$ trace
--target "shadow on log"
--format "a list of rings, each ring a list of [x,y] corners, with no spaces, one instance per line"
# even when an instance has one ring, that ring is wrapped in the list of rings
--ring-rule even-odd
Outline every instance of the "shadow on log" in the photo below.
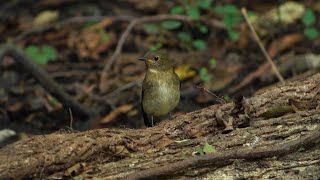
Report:
[[[12,144],[0,149],[0,179],[14,179],[30,177],[39,178],[49,177],[53,178],[68,177],[114,179],[136,179],[161,177],[162,178],[207,178],[211,179],[258,178],[264,178],[285,177],[291,179],[318,179],[320,175],[320,113],[319,109],[320,93],[320,73],[306,79],[286,83],[286,85],[276,86],[245,100],[243,115],[251,121],[247,127],[240,126],[242,122],[241,116],[229,116],[233,118],[233,124],[237,129],[227,134],[222,134],[224,127],[219,126],[217,119],[217,112],[222,112],[228,115],[235,105],[231,104],[216,105],[176,117],[172,120],[163,122],[155,127],[137,130],[127,129],[101,129],[82,132],[57,132],[52,134],[36,136]],[[201,146],[205,141],[215,147],[216,152],[202,156],[193,156],[196,147]],[[264,116],[272,107],[293,106],[293,111],[272,116]],[[288,103],[291,99],[297,102],[307,102],[304,108],[298,107]]]

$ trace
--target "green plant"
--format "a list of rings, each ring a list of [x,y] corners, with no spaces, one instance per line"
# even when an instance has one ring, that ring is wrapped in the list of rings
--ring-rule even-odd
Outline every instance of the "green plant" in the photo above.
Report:
[[[207,69],[208,68],[202,67],[200,70],[200,76],[201,80],[205,81],[209,81],[211,78],[212,77],[208,74]]]
[[[98,32],[100,36],[103,43],[110,41],[111,37],[110,34],[103,29],[99,29]]]
[[[210,65],[215,66],[217,65],[217,60],[215,58],[211,58],[209,61]]]
[[[204,142],[206,143],[202,146],[204,147],[198,147],[200,146],[196,147],[195,151],[199,154],[202,155],[203,155],[215,152],[216,151],[214,146],[210,145],[208,142]]]
[[[201,14],[200,15],[201,9],[209,9],[212,3],[212,0],[198,0],[197,2],[197,6],[190,6],[187,0],[184,5],[185,6],[174,6],[171,10],[170,12],[174,14],[182,14],[184,13],[189,16],[194,18],[195,19],[199,19]],[[193,48],[192,47],[196,49],[201,50],[205,49],[207,46],[205,41],[201,39],[193,39],[192,35],[190,33],[186,32],[180,32],[176,35],[180,41],[180,46],[184,49],[190,50]],[[203,34],[207,34],[208,32],[208,27],[200,22],[196,24],[196,26],[199,32]]]
[[[162,48],[163,44],[159,42],[155,44],[150,47],[149,50],[157,50]]]
[[[225,5],[216,6],[213,11],[215,12],[223,15],[223,22],[227,29],[228,35],[231,40],[235,41],[239,39],[239,32],[235,29],[233,28],[234,24],[239,23],[243,21],[243,19],[239,10],[236,6],[229,4]]]
[[[40,47],[32,45],[30,45],[24,49],[25,53],[33,60],[37,63],[40,64],[45,64],[49,61],[51,60],[55,60],[56,59],[58,55],[56,50],[54,47],[46,45]]]
[[[319,35],[319,34],[318,30],[314,27],[314,25],[316,21],[316,17],[314,13],[311,9],[307,9],[304,14],[302,18],[302,21],[305,26],[304,33],[304,35],[308,38],[312,40],[312,39],[316,39]]]
[[[178,28],[181,27],[182,23],[182,22],[174,20],[165,20],[167,21],[163,21],[161,24],[162,27],[169,30],[173,30]]]
[[[159,31],[159,26],[155,24],[147,24],[143,26],[145,27],[144,28],[148,33],[153,34],[160,32]]]
[[[188,0],[184,0],[182,5],[177,5],[171,8],[170,11],[171,14],[184,14],[189,16],[195,19],[199,19],[202,11],[208,11],[211,7],[213,3],[213,0],[196,0],[196,3],[192,6],[189,4],[193,4]],[[177,36],[176,36],[180,41],[179,40],[179,45],[182,49],[189,50],[196,49],[201,50],[206,48],[207,46],[206,42],[204,40],[195,38],[189,33],[187,32],[177,32]],[[151,34],[159,33],[160,32],[161,33],[163,29],[173,31],[173,30],[177,30],[182,27],[182,22],[177,20],[165,20],[160,23],[160,25],[150,24],[148,24],[144,26],[145,30],[146,31]],[[201,34],[205,34],[209,33],[208,26],[200,22],[197,22],[195,27]]]
[[[232,101],[231,97],[227,94],[226,93],[223,97],[223,99],[227,102],[231,102]]]
[[[207,10],[208,9],[212,6],[213,0],[198,0],[197,2],[197,6],[201,9]]]
[[[193,47],[199,50],[202,50],[206,48],[207,46],[205,41],[201,39],[197,39],[192,42]]]

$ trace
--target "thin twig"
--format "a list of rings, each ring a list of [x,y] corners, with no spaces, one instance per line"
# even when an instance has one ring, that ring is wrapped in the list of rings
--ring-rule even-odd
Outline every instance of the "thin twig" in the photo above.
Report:
[[[269,62],[271,66],[273,71],[281,83],[283,84],[285,83],[284,79],[280,73],[279,72],[276,66],[262,44],[260,39],[251,23],[249,20],[246,9],[244,8],[242,8],[241,11],[250,30],[255,40],[259,46],[260,49],[266,58],[268,62]]]
[[[68,109],[70,118],[70,124],[69,125],[72,130],[73,128],[73,116],[72,111],[69,107]]]
[[[211,166],[221,164],[228,161],[236,159],[244,159],[248,160],[266,158],[277,156],[281,156],[296,151],[301,148],[305,148],[313,146],[320,142],[320,126],[319,126],[308,135],[304,137],[296,139],[286,143],[275,145],[271,147],[262,147],[254,149],[237,149],[224,152],[217,152],[205,155],[189,158],[189,159],[167,165],[168,166],[157,167],[133,173],[125,179],[131,180],[142,179],[154,179],[158,177],[163,176],[175,174],[191,168],[195,168]]]
[[[192,17],[183,15],[164,14],[160,14],[162,15],[148,16],[139,18],[131,21],[129,25],[128,25],[126,29],[121,36],[120,39],[117,44],[116,48],[114,52],[110,58],[106,63],[100,77],[100,84],[99,86],[101,91],[103,91],[106,89],[105,85],[108,78],[109,71],[114,63],[121,53],[124,44],[128,36],[134,27],[138,24],[140,24],[152,22],[156,22],[166,20],[177,20],[185,22],[191,22],[197,20],[197,21],[201,21],[208,24],[212,26],[218,26],[221,28],[225,27],[224,26],[219,24],[218,22],[213,20],[209,21],[208,20],[203,18],[197,19],[193,19]]]
[[[226,104],[226,102],[221,98],[215,94],[213,93],[209,90],[200,85],[195,85],[196,88],[201,89],[202,89],[208,93],[216,98],[217,100],[218,101],[222,104]]]

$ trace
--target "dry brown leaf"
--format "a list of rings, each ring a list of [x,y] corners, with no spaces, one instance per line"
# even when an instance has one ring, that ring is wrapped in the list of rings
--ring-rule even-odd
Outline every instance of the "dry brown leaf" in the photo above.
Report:
[[[69,37],[68,38],[68,46],[74,48],[78,49],[78,51],[81,57],[92,57],[96,59],[101,59],[98,53],[105,52],[114,44],[115,40],[115,34],[112,32],[97,31],[93,31],[83,30],[80,34],[78,33],[71,33]],[[106,35],[108,39],[107,40],[102,37],[101,32]]]
[[[105,19],[98,23],[85,29],[85,31],[96,31],[100,29],[103,29],[109,26],[113,23],[112,18],[105,18]]]
[[[264,73],[267,71],[270,66],[269,62],[266,62],[261,65],[254,71],[250,73],[238,84],[234,87],[230,89],[229,88],[229,93],[234,93],[240,89],[244,87],[254,80],[255,79],[259,77]]]
[[[172,140],[166,136],[163,137],[157,141],[156,146],[156,148],[162,148],[167,146],[175,142],[175,141]]]
[[[193,77],[198,73],[193,69],[192,69],[190,64],[182,64],[178,66],[175,69],[176,74],[178,75],[180,80],[185,80]]]
[[[86,163],[76,163],[76,164],[70,167],[66,170],[66,175],[70,176],[74,176],[78,174],[83,171],[85,166],[86,166]]]
[[[275,56],[282,51],[288,49],[286,48],[290,48],[293,44],[300,42],[303,38],[304,37],[300,34],[291,34],[277,40],[276,40],[270,45],[269,49],[268,53],[269,52],[271,58]],[[262,76],[262,74],[263,74],[269,69],[270,65],[268,62],[265,62],[259,66],[256,70],[250,73],[238,84],[234,87],[229,90],[229,93],[233,93],[237,91],[250,83],[255,79]]]
[[[130,156],[130,153],[126,147],[121,145],[117,145],[119,146],[110,146],[109,149],[113,154],[115,156],[119,156],[126,157]]]
[[[34,26],[41,26],[46,25],[55,21],[55,19],[56,21],[59,15],[59,12],[58,11],[54,11],[46,10],[41,12],[34,18],[33,23]]]
[[[243,66],[235,64],[234,65],[222,66],[220,68],[215,70],[212,74],[212,81],[207,81],[203,84],[206,89],[210,89],[212,91],[218,91],[226,87],[231,83],[233,82],[233,80],[238,76],[236,76],[243,68]]]
[[[44,100],[44,104],[48,111],[48,112],[52,112],[60,109],[63,108],[63,105],[55,98],[48,94],[45,98],[47,100]]]
[[[126,105],[122,105],[118,107],[112,111],[107,115],[100,121],[100,124],[107,124],[113,121],[118,116],[123,113],[127,113],[129,111],[133,108],[133,105],[131,104],[124,104]]]
[[[10,105],[6,107],[6,110],[12,112],[16,112],[20,111],[23,107],[24,106],[22,102],[17,102],[17,103]]]
[[[293,34],[286,35],[273,41],[269,47],[268,51],[271,58],[272,57],[273,57],[280,53],[282,51],[287,49],[291,47],[295,44],[299,42],[304,38],[302,34],[295,33]]]

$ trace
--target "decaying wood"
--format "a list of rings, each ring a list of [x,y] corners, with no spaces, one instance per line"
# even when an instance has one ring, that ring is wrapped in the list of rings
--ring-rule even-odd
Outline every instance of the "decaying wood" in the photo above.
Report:
[[[320,145],[317,140],[308,141],[314,135],[319,135],[320,115],[319,107],[308,108],[274,118],[264,118],[260,116],[271,107],[289,105],[289,99],[300,101],[320,102],[320,73],[303,80],[290,82],[285,85],[273,87],[250,98],[246,99],[245,115],[250,118],[250,126],[239,128],[227,134],[222,134],[223,128],[218,126],[216,119],[217,110],[227,113],[233,108],[233,104],[214,105],[207,108],[176,117],[172,120],[164,122],[152,128],[135,130],[129,129],[102,129],[83,132],[57,132],[52,134],[36,136],[12,144],[0,149],[0,175],[2,179],[11,178],[15,179],[25,177],[48,177],[55,178],[63,176],[79,176],[85,178],[120,179],[125,178],[134,178],[133,174],[141,171],[140,175],[134,177],[155,177],[155,174],[144,175],[142,170],[170,167],[173,163],[196,158],[192,157],[195,147],[207,142],[215,147],[217,156],[225,156],[231,152],[238,152],[238,157],[217,159],[220,162],[202,164],[198,162],[182,169],[173,170],[165,177],[174,178],[194,178],[194,177],[214,179],[255,178],[262,178],[285,177],[291,179],[316,179],[320,177]],[[273,153],[277,148],[300,141],[305,139],[308,144],[303,143],[284,153]],[[273,154],[269,156],[255,156],[255,160],[245,160],[249,153],[261,149]],[[234,124],[237,128],[241,124],[241,118],[234,116]]]

